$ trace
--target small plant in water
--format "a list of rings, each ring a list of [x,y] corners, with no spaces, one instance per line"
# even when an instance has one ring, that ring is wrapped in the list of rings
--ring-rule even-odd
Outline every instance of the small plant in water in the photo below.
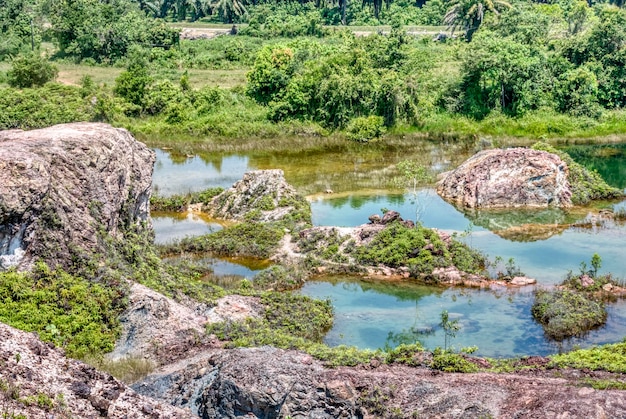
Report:
[[[456,334],[460,329],[459,319],[450,320],[448,310],[443,310],[440,315],[441,320],[440,325],[444,331],[444,351],[447,351],[449,342],[452,338],[456,337]]]

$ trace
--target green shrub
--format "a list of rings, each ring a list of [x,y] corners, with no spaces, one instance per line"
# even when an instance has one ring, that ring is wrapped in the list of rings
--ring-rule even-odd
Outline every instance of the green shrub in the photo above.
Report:
[[[52,270],[42,263],[38,263],[31,273],[19,273],[14,271],[0,272],[0,321],[22,330],[37,332],[41,339],[51,342],[66,349],[69,356],[81,358],[88,354],[100,354],[112,350],[120,330],[118,317],[125,306],[125,288],[121,285],[114,287],[89,281],[81,277],[70,275],[59,268]]]
[[[20,55],[12,60],[10,69],[7,73],[7,83],[12,87],[23,88],[27,88],[35,86],[41,86],[55,79],[58,74],[58,69],[46,59],[36,53],[32,53],[27,55]]]
[[[579,292],[567,290],[558,290],[552,291],[540,290],[535,293],[535,300],[531,309],[532,315],[544,328],[546,335],[555,340],[560,341],[573,336],[581,336],[590,330],[600,326],[605,323],[607,314],[604,304],[593,300]]]
[[[384,118],[381,116],[372,115],[365,117],[359,117],[351,120],[346,128],[346,132],[349,139],[358,142],[368,142],[373,139],[378,138],[383,135],[385,131],[384,122]]]
[[[369,244],[352,248],[353,255],[358,262],[364,265],[371,265],[375,266],[381,264],[395,268],[408,266],[413,276],[429,276],[436,267],[447,267],[454,264],[465,271],[472,273],[480,273],[486,264],[484,258],[480,253],[453,239],[448,248],[435,231],[419,225],[413,228],[408,227],[396,221],[379,232]]]
[[[54,83],[49,83],[42,87],[22,90],[8,88],[0,89],[0,129],[9,129],[16,128],[27,129],[40,128],[62,123],[95,120],[96,111],[87,98],[83,98],[79,87],[62,85]]]
[[[447,372],[451,372],[472,373],[478,371],[478,367],[473,363],[467,360],[462,354],[458,354],[448,350],[443,350],[437,347],[433,353],[433,360],[430,368]]]
[[[550,356],[551,361],[550,366],[559,368],[563,368],[567,367],[580,369],[601,370],[619,373],[626,373],[626,339],[622,342],[584,349],[577,350],[566,353]]]
[[[122,72],[115,80],[114,93],[129,102],[137,106],[141,109],[145,107],[145,98],[147,91],[152,79],[148,72],[145,61],[140,58],[132,60],[126,71]]]

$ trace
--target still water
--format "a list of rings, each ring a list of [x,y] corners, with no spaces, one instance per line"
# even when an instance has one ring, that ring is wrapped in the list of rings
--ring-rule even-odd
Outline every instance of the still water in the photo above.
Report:
[[[286,179],[311,201],[314,225],[353,226],[366,223],[369,216],[385,209],[394,209],[408,219],[419,217],[423,224],[461,235],[464,241],[491,257],[512,258],[525,274],[537,279],[539,286],[549,287],[561,281],[569,270],[577,271],[582,260],[589,263],[592,253],[600,253],[603,263],[601,272],[612,272],[616,277],[626,278],[626,225],[594,219],[589,209],[481,212],[462,212],[439,198],[430,187],[408,194],[398,184],[394,164],[408,157],[430,167],[436,172],[452,169],[476,150],[460,145],[424,143],[410,150],[363,150],[264,156],[179,156],[158,150],[154,176],[154,190],[163,195],[196,191],[217,186],[228,187],[249,170],[279,168],[284,169]],[[560,346],[545,340],[541,327],[532,320],[530,312],[533,288],[482,290],[437,288],[402,282],[364,281],[349,277],[328,277],[307,283],[300,292],[315,297],[332,299],[335,310],[335,325],[325,339],[329,345],[344,344],[373,349],[417,339],[430,349],[443,345],[443,334],[438,326],[441,310],[447,310],[462,326],[452,343],[455,347],[478,346],[478,355],[507,357],[529,354],[550,354],[577,344],[582,346],[619,341],[626,335],[626,303],[620,302],[610,305],[608,321],[604,327],[591,332],[583,339],[573,339]],[[612,184],[621,188],[626,187],[626,144],[596,147],[575,146],[567,150],[579,161],[598,171]],[[156,241],[165,242],[188,235],[204,234],[222,228],[213,221],[190,215],[155,214]],[[252,277],[255,272],[230,261],[215,262],[219,272]],[[626,202],[598,204],[607,208],[624,207]],[[330,188],[333,194],[324,194]]]

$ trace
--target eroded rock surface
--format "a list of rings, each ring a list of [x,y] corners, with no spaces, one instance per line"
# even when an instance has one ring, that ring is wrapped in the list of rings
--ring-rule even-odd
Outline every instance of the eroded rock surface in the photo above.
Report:
[[[560,372],[557,379],[550,370],[532,370],[514,374],[477,373],[469,374],[437,373],[428,368],[374,363],[366,366],[329,369],[308,355],[300,352],[264,347],[260,348],[213,351],[169,367],[133,386],[136,391],[189,408],[203,418],[222,418],[253,417],[265,419],[284,418],[388,418],[395,417],[466,418],[490,417],[497,418],[595,418],[624,417],[626,413],[626,399],[621,391],[600,391],[576,385],[581,376],[578,372]]]
[[[0,268],[10,265],[19,265],[27,268],[34,259],[41,258],[50,264],[67,266],[71,259],[82,252],[91,254],[98,251],[99,245],[96,232],[101,229],[116,237],[120,228],[148,219],[152,169],[155,159],[154,153],[143,144],[135,140],[128,131],[97,123],[73,123],[29,131],[13,130],[0,132]]]
[[[4,324],[0,323],[0,415],[5,414],[12,418],[25,417],[30,419],[71,418],[95,418],[100,417],[123,418],[189,418],[193,417],[190,411],[173,407],[168,402],[155,400],[139,395],[121,382],[109,375],[81,362],[66,358],[61,351],[41,341],[33,334],[20,331]]]
[[[567,207],[572,205],[567,165],[557,155],[541,151],[523,148],[512,148],[510,149],[496,149],[481,151],[460,165],[457,169],[443,174],[437,186],[437,192],[445,199],[469,208],[537,207]]]
[[[212,217],[221,219],[241,221],[248,219],[264,222],[281,220],[296,213],[302,213],[306,217],[302,221],[310,221],[310,211],[308,202],[296,192],[298,191],[285,181],[283,170],[278,169],[272,170],[258,170],[245,173],[242,179],[226,190],[212,199],[206,210]]]
[[[213,307],[190,300],[182,304],[142,285],[135,283],[130,287],[129,305],[121,317],[122,333],[116,344],[114,351],[106,355],[109,359],[116,360],[126,357],[140,357],[151,361],[158,365],[163,365],[192,355],[208,347],[221,347],[218,342],[206,335],[205,324],[226,321],[242,321],[246,318],[261,316],[263,310],[258,297],[231,295],[220,298]]]

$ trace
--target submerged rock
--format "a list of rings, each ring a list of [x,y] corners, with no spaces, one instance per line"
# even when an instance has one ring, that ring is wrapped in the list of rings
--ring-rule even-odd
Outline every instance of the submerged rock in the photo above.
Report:
[[[542,151],[523,148],[512,148],[510,149],[497,149],[481,151],[460,165],[457,169],[443,174],[437,186],[437,192],[445,199],[469,208],[538,207],[567,207],[572,206],[570,186],[568,179],[568,166],[557,155]]]
[[[153,152],[140,142],[136,141],[128,131],[97,123],[75,123],[28,131],[15,130],[0,132],[0,237],[0,268],[15,265],[27,267],[36,259],[40,258],[52,265],[67,265],[83,252],[91,254],[97,252],[100,246],[97,233],[101,231],[116,236],[126,227],[149,219],[149,198],[151,191],[151,176],[155,157]]]

